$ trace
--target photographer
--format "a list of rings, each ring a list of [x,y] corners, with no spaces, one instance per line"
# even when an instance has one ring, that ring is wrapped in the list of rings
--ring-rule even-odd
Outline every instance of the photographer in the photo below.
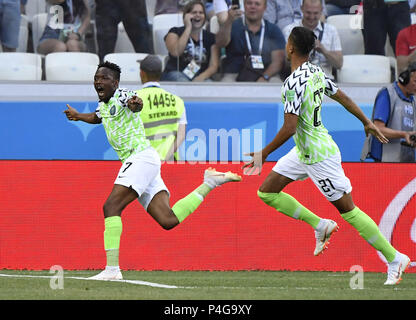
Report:
[[[369,157],[378,162],[415,162],[416,132],[416,103],[413,95],[416,93],[416,63],[411,63],[408,68],[400,74],[398,80],[380,90],[376,97],[374,106],[372,119],[383,135],[389,139],[389,143],[383,145],[374,139],[367,137],[363,148],[361,160]]]

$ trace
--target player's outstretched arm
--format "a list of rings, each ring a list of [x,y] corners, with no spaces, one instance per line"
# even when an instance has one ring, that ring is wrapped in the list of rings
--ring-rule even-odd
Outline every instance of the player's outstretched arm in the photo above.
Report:
[[[348,96],[340,89],[333,95],[329,97],[338,102],[347,110],[357,118],[363,123],[366,135],[371,134],[377,138],[381,143],[388,143],[388,139],[384,136],[374,123],[366,116],[358,105]]]
[[[68,120],[73,121],[83,121],[92,124],[97,124],[101,123],[101,119],[97,116],[95,112],[89,113],[80,113],[74,108],[67,104],[67,109],[62,112],[66,114]]]

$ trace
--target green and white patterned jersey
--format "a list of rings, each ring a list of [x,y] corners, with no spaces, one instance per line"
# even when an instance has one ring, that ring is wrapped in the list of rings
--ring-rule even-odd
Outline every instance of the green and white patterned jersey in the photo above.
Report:
[[[284,105],[284,112],[294,114],[299,116],[294,140],[296,145],[296,150],[300,160],[306,164],[310,164],[322,161],[335,154],[340,150],[321,122],[321,111],[323,95],[331,96],[337,92],[338,88],[325,74],[320,67],[309,62],[305,62],[292,73],[284,82],[282,92],[282,101]]]
[[[102,121],[108,140],[110,144],[118,154],[119,159],[123,162],[131,155],[139,152],[150,146],[150,142],[146,137],[142,121],[138,112],[134,113],[128,108],[127,103],[128,99],[136,93],[126,89],[118,88],[111,99],[106,103],[100,102],[96,110],[96,114]]]

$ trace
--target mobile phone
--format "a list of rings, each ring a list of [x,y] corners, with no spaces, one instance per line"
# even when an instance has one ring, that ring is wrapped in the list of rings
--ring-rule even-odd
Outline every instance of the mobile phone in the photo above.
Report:
[[[231,5],[234,6],[238,6],[236,7],[240,8],[240,0],[232,0],[232,1]]]

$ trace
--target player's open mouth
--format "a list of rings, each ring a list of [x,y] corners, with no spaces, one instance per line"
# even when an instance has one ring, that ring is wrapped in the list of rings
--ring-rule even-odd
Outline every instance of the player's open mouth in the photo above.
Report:
[[[104,88],[100,86],[96,86],[96,88],[95,88],[99,97],[103,97],[105,94]]]

